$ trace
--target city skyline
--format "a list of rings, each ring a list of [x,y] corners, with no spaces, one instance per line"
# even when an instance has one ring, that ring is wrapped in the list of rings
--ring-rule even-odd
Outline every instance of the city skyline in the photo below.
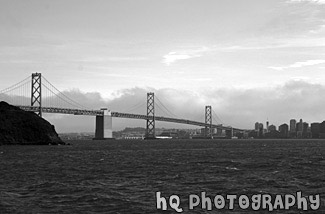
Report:
[[[304,138],[323,139],[325,138],[325,121],[314,121],[309,123],[301,119],[298,120],[294,119],[290,119],[289,123],[284,123],[278,126],[269,123],[267,120],[264,127],[264,123],[256,122],[254,128],[249,132],[248,137],[257,138],[280,138],[284,139],[289,138],[296,138],[300,139]]]
[[[146,93],[152,91],[177,117],[204,121],[204,106],[210,105],[225,124],[247,129],[257,121],[264,121],[268,118],[274,123],[281,124],[293,118],[303,118],[307,121],[323,121],[322,109],[324,102],[321,98],[325,91],[325,0],[251,0],[243,2],[234,1],[188,0],[171,1],[145,0],[119,1],[111,0],[80,1],[72,0],[60,1],[34,0],[26,2],[21,0],[13,1],[1,0],[0,5],[0,42],[1,68],[0,89],[6,88],[34,72],[40,72],[57,87],[90,108],[107,107],[113,111],[118,109],[125,110],[141,101],[146,104]],[[92,131],[94,126],[94,118],[59,115],[46,115],[45,118],[52,122],[59,131]],[[122,121],[114,118],[113,125],[114,129],[119,130],[126,126],[145,126],[143,121]],[[157,126],[175,127],[175,124],[157,123]]]
[[[293,121],[295,121],[294,126],[297,125],[295,124],[301,121],[305,123],[305,122],[309,124],[309,125],[313,123],[320,123],[324,121],[325,121],[325,120],[311,121],[306,121],[302,119],[304,118],[291,118],[289,121],[285,122],[279,124],[270,122],[269,120],[265,120],[264,122],[260,122],[258,121],[256,122],[254,127],[251,129],[256,129],[256,124],[259,123],[263,124],[263,126],[266,130],[267,129],[267,125],[272,126],[272,125],[276,127],[278,127],[284,124],[287,124],[289,127],[290,129],[291,121],[295,120]],[[265,128],[264,126],[265,124]]]

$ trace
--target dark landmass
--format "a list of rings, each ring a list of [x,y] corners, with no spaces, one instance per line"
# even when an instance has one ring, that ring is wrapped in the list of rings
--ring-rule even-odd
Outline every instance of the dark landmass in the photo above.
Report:
[[[20,108],[10,105],[8,103],[1,101],[0,104],[0,145],[52,145],[65,144],[59,137],[55,130],[54,126],[44,119],[32,112],[28,112],[20,109]]]

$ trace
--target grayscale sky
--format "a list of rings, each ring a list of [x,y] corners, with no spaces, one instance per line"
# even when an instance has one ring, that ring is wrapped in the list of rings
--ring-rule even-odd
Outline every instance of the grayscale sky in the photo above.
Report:
[[[252,128],[256,121],[265,122],[267,118],[277,126],[294,118],[298,119],[302,118],[308,122],[324,121],[325,64],[325,0],[130,0],[0,0],[0,89],[6,88],[28,76],[33,72],[40,72],[54,85],[58,88],[72,94],[84,104],[96,109],[105,105],[115,112],[137,103],[142,99],[146,103],[146,92],[154,91],[169,110],[181,118],[204,120],[204,105],[211,105],[224,123],[244,128]],[[59,131],[82,130],[93,130],[93,119],[75,119],[75,124],[65,122],[72,116],[50,115],[47,117],[55,123]],[[144,121],[131,122],[122,120],[116,122],[115,129],[136,125],[144,126]]]

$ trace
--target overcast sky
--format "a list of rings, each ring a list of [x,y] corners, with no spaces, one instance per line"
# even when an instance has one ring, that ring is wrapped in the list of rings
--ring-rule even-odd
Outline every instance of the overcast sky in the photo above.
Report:
[[[324,114],[325,72],[325,0],[139,0],[0,0],[0,89],[6,88],[28,76],[33,72],[40,72],[54,85],[61,90],[71,94],[86,105],[96,109],[107,105],[112,111],[119,111],[138,104],[141,100],[144,102],[143,113],[145,113],[146,92],[154,91],[157,96],[172,113],[182,118],[204,120],[204,105],[211,105],[224,123],[244,128],[253,128],[256,120],[265,123],[266,119],[278,126],[292,118],[303,119],[308,122],[325,120]],[[93,118],[74,117],[76,122],[66,123],[73,116],[48,115],[49,120],[53,122],[59,131],[93,130]],[[145,126],[145,122],[114,119],[115,129],[136,125]]]

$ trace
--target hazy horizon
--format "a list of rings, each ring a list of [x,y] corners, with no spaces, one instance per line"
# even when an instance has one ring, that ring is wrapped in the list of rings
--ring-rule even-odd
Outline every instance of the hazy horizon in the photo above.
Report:
[[[303,119],[306,123],[325,121],[322,96],[325,92],[325,0],[249,0],[245,1],[215,0],[96,0],[92,1],[78,0],[33,0],[29,1],[17,0],[0,0],[0,68],[1,72],[0,90],[12,85],[35,72],[41,72],[52,84],[75,100],[90,108],[97,109],[107,107],[113,111],[126,112],[136,105],[133,113],[146,113],[146,92],[153,92],[176,117],[193,120],[204,121],[204,106],[210,105],[220,118],[224,124],[247,129],[253,128],[255,123],[268,121],[278,127],[283,123],[289,123],[290,119]],[[57,132],[94,131],[95,117],[50,114],[44,117],[56,126]],[[113,130],[120,130],[126,127],[145,126],[145,121],[113,118]],[[183,127],[185,126],[171,123],[156,122],[157,127]],[[156,108],[156,116],[164,113]]]

